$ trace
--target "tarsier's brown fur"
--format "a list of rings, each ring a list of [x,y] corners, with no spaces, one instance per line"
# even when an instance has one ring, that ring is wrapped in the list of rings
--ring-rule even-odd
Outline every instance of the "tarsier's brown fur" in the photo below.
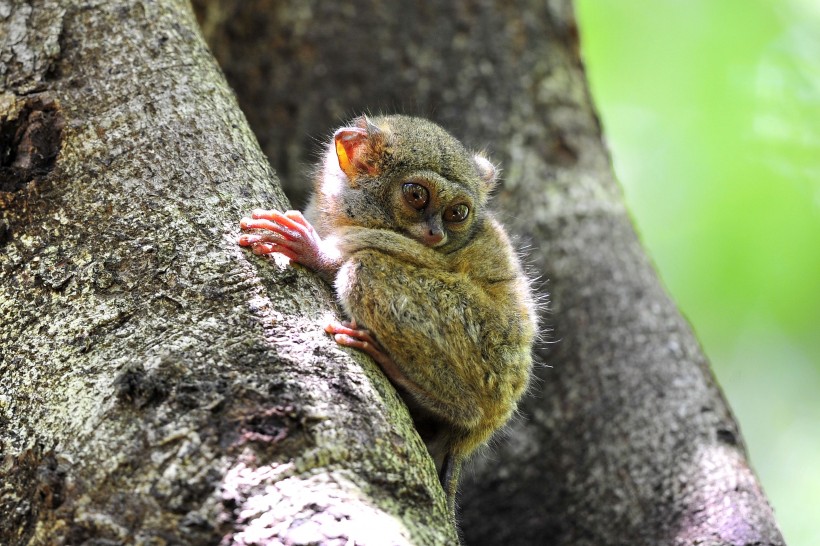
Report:
[[[341,344],[362,348],[374,356],[404,397],[440,471],[452,507],[461,462],[510,419],[528,383],[536,319],[530,287],[504,229],[485,207],[496,180],[495,168],[483,157],[471,154],[446,131],[426,120],[401,116],[358,118],[348,127],[338,130],[317,175],[315,193],[305,215],[318,234],[315,252],[284,241],[294,233],[287,219],[312,228],[296,212],[255,215],[290,227],[282,229],[243,220],[243,227],[274,230],[274,236],[246,236],[240,243],[252,246],[260,253],[281,252],[319,272],[334,285],[339,300],[352,324],[329,329]],[[338,332],[361,331],[365,328],[370,332],[354,341]]]

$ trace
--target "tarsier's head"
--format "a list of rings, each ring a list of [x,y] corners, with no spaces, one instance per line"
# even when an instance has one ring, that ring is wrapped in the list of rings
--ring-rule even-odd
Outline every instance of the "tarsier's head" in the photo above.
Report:
[[[485,157],[469,153],[460,142],[440,127],[424,119],[401,116],[369,117],[362,116],[336,132],[328,160],[335,156],[339,169],[335,171],[340,180],[336,192],[336,209],[343,217],[341,223],[396,230],[428,246],[446,252],[456,250],[466,243],[482,221],[489,194],[496,182],[496,169]]]

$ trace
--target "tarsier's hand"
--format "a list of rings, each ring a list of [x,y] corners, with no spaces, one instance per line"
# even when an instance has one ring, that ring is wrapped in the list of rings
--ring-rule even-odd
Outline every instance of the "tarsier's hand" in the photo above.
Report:
[[[275,253],[279,253],[300,264],[318,273],[331,283],[339,266],[339,259],[329,250],[313,227],[299,211],[292,210],[282,213],[276,210],[257,209],[252,211],[251,218],[242,218],[239,224],[242,230],[262,230],[262,233],[246,233],[239,236],[238,243],[242,246],[249,246],[255,254],[263,255]]]

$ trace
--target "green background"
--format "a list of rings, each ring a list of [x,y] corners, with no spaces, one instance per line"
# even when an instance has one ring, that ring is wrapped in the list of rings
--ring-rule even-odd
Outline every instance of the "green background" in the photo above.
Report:
[[[791,546],[820,544],[820,324],[820,0],[576,0],[585,63],[616,170],[638,230],[670,292],[693,325],[739,421],[755,468],[771,501],[786,540]]]

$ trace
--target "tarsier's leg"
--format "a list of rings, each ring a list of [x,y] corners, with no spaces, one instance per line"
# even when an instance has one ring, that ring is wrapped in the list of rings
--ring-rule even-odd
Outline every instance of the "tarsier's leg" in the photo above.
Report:
[[[381,368],[391,381],[412,393],[420,393],[422,389],[404,375],[387,352],[381,346],[368,330],[360,329],[354,320],[341,323],[334,322],[327,325],[325,331],[334,335],[335,340],[339,345],[358,349],[369,355]]]
[[[368,331],[359,328],[355,321],[347,321],[342,323],[334,322],[327,325],[324,330],[334,335],[334,340],[340,345],[357,349],[366,353],[377,363],[392,382],[403,387],[412,393],[420,390],[418,386],[407,378],[399,369],[392,359]],[[439,475],[440,481],[445,491],[450,511],[454,510],[455,493],[460,472],[461,462],[452,452],[448,452],[445,456]]]

